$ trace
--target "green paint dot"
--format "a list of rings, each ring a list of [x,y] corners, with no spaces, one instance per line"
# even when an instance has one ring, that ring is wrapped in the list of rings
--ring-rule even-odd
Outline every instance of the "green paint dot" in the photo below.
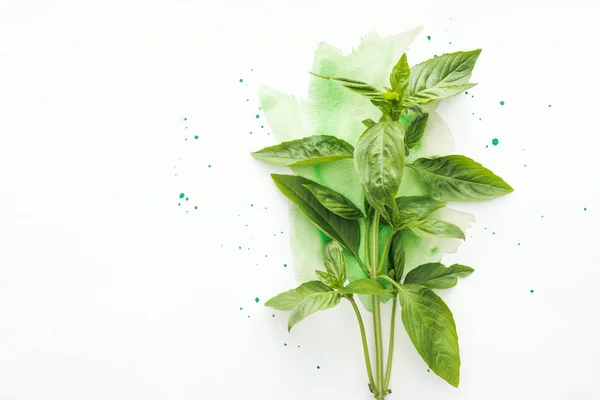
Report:
[[[273,314],[272,316],[274,319],[275,315],[275,314]]]
[[[583,210],[586,211],[587,211],[587,208],[585,206]]]
[[[466,91],[465,94],[468,95],[468,91]]]
[[[243,81],[243,79],[240,78],[239,81],[241,84]]]
[[[506,103],[504,101],[500,101],[500,105],[504,106],[503,105]]]
[[[255,299],[256,304],[257,303],[261,300],[257,297]]]
[[[194,139],[198,139],[199,137],[200,136],[196,135],[195,134]]]
[[[520,246],[520,242],[519,241],[518,246]]]
[[[178,203],[178,206],[181,206],[181,203]]]
[[[450,46],[452,43],[453,42],[449,42]]]
[[[197,211],[198,207],[199,206],[194,206],[194,210],[195,208]]]
[[[550,104],[547,106],[550,108],[553,106]]]
[[[495,146],[497,146],[499,142],[500,141],[496,138],[495,137],[492,141],[492,144]]]
[[[285,267],[287,267],[287,264],[282,265]]]
[[[244,310],[242,309],[244,308],[240,307],[240,311]]]
[[[284,343],[284,346],[287,346],[287,343]]]
[[[264,128],[264,125],[261,125],[261,128]]]
[[[320,369],[320,366],[317,366],[317,369]]]
[[[211,168],[211,165],[209,163],[208,168]]]
[[[430,369],[427,369],[427,372],[430,372]]]
[[[431,36],[427,36],[428,41],[432,40],[431,39]]]
[[[189,197],[186,197],[185,200],[188,201],[189,201]]]
[[[433,57],[436,58],[437,56],[435,53]]]
[[[524,167],[527,167],[526,163],[525,165],[524,163]]]
[[[249,132],[250,135],[252,135],[252,132]]]
[[[180,193],[179,198],[184,198],[185,196],[185,194],[184,193]]]
[[[489,148],[488,144],[487,146],[486,144],[486,148]]]
[[[259,114],[255,114],[257,115],[255,116],[257,119],[261,117],[260,116]]]
[[[187,121],[187,117],[184,117],[184,121]]]
[[[253,204],[251,204],[251,207],[253,207]]]
[[[530,293],[534,293],[534,290],[532,289],[531,288]]]

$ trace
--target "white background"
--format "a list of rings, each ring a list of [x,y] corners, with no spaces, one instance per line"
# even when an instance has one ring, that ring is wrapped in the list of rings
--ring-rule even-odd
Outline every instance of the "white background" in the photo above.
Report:
[[[358,331],[349,304],[311,317],[288,335],[285,314],[262,307],[267,298],[294,285],[287,233],[287,204],[267,176],[274,169],[249,158],[248,152],[274,143],[257,104],[257,84],[267,84],[282,91],[305,95],[315,45],[322,40],[349,51],[372,29],[385,36],[424,25],[408,56],[412,64],[443,52],[484,48],[472,80],[481,84],[468,95],[445,101],[438,110],[454,131],[458,151],[481,161],[513,185],[515,194],[485,204],[456,206],[474,213],[478,219],[458,253],[446,259],[473,266],[477,272],[442,295],[454,312],[459,331],[463,364],[460,390],[454,389],[428,371],[399,327],[391,399],[539,399],[594,398],[599,367],[597,282],[600,277],[597,243],[600,208],[597,97],[600,90],[599,1],[298,1],[5,1],[0,1],[0,400],[75,399],[369,399]]]

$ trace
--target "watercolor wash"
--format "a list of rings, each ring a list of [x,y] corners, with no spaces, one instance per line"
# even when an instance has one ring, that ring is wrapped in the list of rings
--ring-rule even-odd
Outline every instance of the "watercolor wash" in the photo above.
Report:
[[[447,201],[478,201],[492,199],[513,192],[511,186],[479,163],[465,156],[454,154],[452,134],[435,109],[440,100],[463,93],[476,85],[468,81],[481,50],[444,54],[409,67],[405,51],[421,29],[382,39],[373,33],[364,38],[358,49],[345,57],[338,49],[323,43],[317,48],[307,99],[301,101],[266,87],[260,90],[261,106],[279,144],[251,153],[259,160],[291,168],[294,174],[271,174],[274,183],[290,201],[292,256],[299,287],[280,294],[267,301],[266,306],[289,312],[288,329],[313,313],[335,307],[344,300],[349,302],[356,315],[361,336],[369,387],[375,398],[381,400],[391,393],[390,386],[397,309],[400,304],[400,319],[415,348],[432,371],[455,387],[459,386],[460,364],[458,337],[451,310],[433,290],[449,288],[473,272],[472,268],[457,263],[447,267],[440,263],[443,254],[455,252],[474,217],[446,207]],[[362,315],[354,296],[358,297],[372,315],[374,354],[370,352]],[[385,361],[382,333],[382,303],[391,303],[390,337]]]

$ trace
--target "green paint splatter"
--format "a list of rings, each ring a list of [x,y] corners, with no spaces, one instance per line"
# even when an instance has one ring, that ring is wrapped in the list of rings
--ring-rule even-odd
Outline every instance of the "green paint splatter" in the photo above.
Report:
[[[587,211],[587,208],[585,207],[582,209],[585,211]]]
[[[553,106],[550,104],[547,106],[550,108]]]
[[[211,168],[211,165],[209,163],[208,168]]]
[[[534,293],[534,290],[532,289],[531,288],[530,293]]]
[[[320,366],[317,366],[317,369],[320,369]]]
[[[194,210],[195,208],[197,211],[198,207],[199,206],[194,206]]]
[[[257,302],[258,304],[260,300],[257,296],[255,299],[256,304]]]
[[[187,117],[183,117],[185,118],[182,120],[187,121]]]
[[[468,95],[468,91],[466,91],[465,94]]]
[[[431,36],[427,36],[428,41],[432,40],[431,39]]]
[[[492,141],[492,144],[495,146],[497,146],[499,142],[500,141],[496,138],[495,137]]]
[[[503,105],[506,103],[504,101],[500,101],[500,105],[504,106]]]
[[[239,81],[241,84],[243,81],[243,79],[240,78]]]
[[[184,198],[185,196],[185,194],[184,193],[180,193],[179,198]]]
[[[261,117],[260,116],[259,114],[255,114],[257,115],[255,116],[257,119]]]
[[[287,264],[282,265],[285,267],[287,267]]]
[[[287,346],[287,343],[284,343],[284,346]]]
[[[199,137],[200,136],[196,135],[195,134],[194,139],[198,139]]]
[[[252,135],[252,132],[250,130],[249,134]]]
[[[519,241],[518,246],[520,246],[520,242]]]
[[[189,201],[189,197],[186,197],[185,200],[188,201]]]

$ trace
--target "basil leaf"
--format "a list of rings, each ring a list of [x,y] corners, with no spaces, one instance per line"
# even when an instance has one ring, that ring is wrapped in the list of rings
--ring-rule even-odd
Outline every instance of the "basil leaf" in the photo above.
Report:
[[[279,165],[286,166],[294,166],[311,165],[331,162],[347,158],[353,158],[354,147],[345,141],[329,135],[315,135],[296,140],[284,142],[278,145],[266,147],[250,154],[260,160]]]
[[[345,283],[347,274],[347,261],[342,247],[335,241],[330,241],[325,245],[324,252],[324,264],[328,272],[332,275],[337,278],[340,284]]]
[[[342,286],[339,282],[339,280],[333,275],[328,272],[323,271],[319,270],[316,270],[315,272],[319,281],[320,281],[324,284],[334,289],[339,288]]]
[[[400,303],[402,307],[401,316],[405,328],[417,351],[432,371],[445,380],[454,387],[458,387],[460,376],[460,360],[458,338],[452,313],[443,300],[430,289],[419,285],[401,285],[399,292]]]
[[[405,144],[409,149],[417,145],[422,138],[428,121],[429,114],[422,111],[421,107],[417,105],[411,105],[406,108],[405,113],[400,117],[400,122],[402,122],[405,129]]]
[[[474,86],[476,84],[468,84],[470,76],[481,51],[482,50],[478,49],[473,51],[452,53],[433,58],[414,66],[411,71],[410,79],[405,102],[409,104],[414,103],[426,104],[430,102],[458,94]]]
[[[400,219],[404,222],[408,222],[408,220],[415,220],[424,218],[433,212],[445,206],[444,202],[421,196],[402,196],[397,198],[396,199],[396,205]]]
[[[502,179],[480,164],[469,158],[461,155],[450,155],[431,159],[425,158],[419,159],[409,166],[417,171],[428,188],[430,196],[435,199],[445,201],[471,201],[492,199],[513,192],[513,188]]]
[[[347,219],[359,219],[364,217],[360,209],[347,198],[341,194],[325,186],[315,183],[303,185],[305,186],[325,208],[337,215]]]
[[[312,294],[317,293],[332,291],[332,289],[319,281],[310,281],[304,283],[297,288],[279,294],[266,302],[264,306],[283,311],[292,311],[303,299]]]
[[[285,196],[298,206],[301,211],[327,236],[336,241],[358,259],[358,254],[360,243],[360,227],[357,220],[349,220],[341,217],[335,214],[323,207],[310,191],[303,185],[316,183],[300,176],[273,174],[271,175],[276,185]]]
[[[404,53],[394,67],[390,75],[390,83],[392,87],[391,89],[398,94],[400,98],[403,98],[406,91],[408,87],[410,74],[410,68],[408,64],[407,59],[406,53]]]
[[[320,78],[330,80],[370,100],[372,104],[379,108],[385,116],[391,114],[392,104],[384,98],[382,92],[370,84],[360,81],[345,78],[325,76],[309,72],[313,75]]]
[[[404,165],[404,130],[401,123],[397,121],[383,121],[366,130],[357,141],[355,149],[355,167],[367,199],[374,208],[391,223],[393,219],[389,214],[386,206],[395,212],[395,198],[401,182]]]
[[[410,284],[415,283],[434,289],[444,289],[454,287],[457,283],[458,277],[464,278],[475,271],[471,268],[463,265],[457,264],[452,265],[447,268],[442,263],[427,263],[416,268],[408,273],[404,281],[405,284]]]
[[[370,119],[366,119],[360,122],[364,125],[368,128],[369,128],[376,124],[375,123],[372,119],[368,118]]]
[[[421,220],[411,221],[402,226],[406,229],[417,236],[444,238],[454,238],[465,239],[463,231],[456,225],[445,221],[433,219],[425,219]]]
[[[331,308],[339,304],[341,296],[339,292],[334,292],[313,293],[302,300],[292,311],[288,320],[288,331],[291,331],[292,327],[305,318],[313,313]]]
[[[383,295],[387,294],[391,292],[391,290],[386,288],[378,281],[371,279],[361,279],[352,282],[340,290],[340,293],[372,295]]]
[[[388,273],[389,276],[397,282],[400,283],[404,273],[405,265],[405,250],[401,232],[399,231],[394,234],[388,255],[389,267],[390,271]]]

